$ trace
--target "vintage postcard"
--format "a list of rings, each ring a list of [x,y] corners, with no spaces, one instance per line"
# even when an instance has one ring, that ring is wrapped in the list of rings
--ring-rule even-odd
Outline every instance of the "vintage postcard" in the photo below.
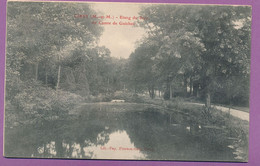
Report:
[[[13,1],[7,3],[7,32],[5,92],[4,156],[16,158],[52,158],[142,160],[220,161],[248,162],[249,96],[251,24],[251,6],[207,5],[152,3],[65,2]]]

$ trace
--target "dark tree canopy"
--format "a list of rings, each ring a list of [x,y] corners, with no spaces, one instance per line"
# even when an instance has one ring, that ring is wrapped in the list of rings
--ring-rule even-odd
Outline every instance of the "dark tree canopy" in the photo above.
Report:
[[[153,62],[157,67],[161,74],[165,79],[170,78],[170,86],[172,79],[177,79],[178,75],[183,74],[183,80],[185,87],[189,77],[191,85],[194,82],[199,85],[203,96],[207,94],[212,94],[214,100],[214,94],[220,93],[224,92],[225,100],[233,100],[237,104],[240,102],[248,104],[250,60],[250,34],[251,8],[248,6],[209,6],[177,5],[173,6],[169,5],[151,5],[148,7],[144,7],[140,15],[150,18],[144,21],[139,22],[139,26],[148,29],[148,36],[146,40],[150,41],[158,49],[154,51],[156,55]],[[239,80],[241,84],[235,84]],[[230,87],[231,83],[234,86]],[[218,102],[217,96],[215,99]]]

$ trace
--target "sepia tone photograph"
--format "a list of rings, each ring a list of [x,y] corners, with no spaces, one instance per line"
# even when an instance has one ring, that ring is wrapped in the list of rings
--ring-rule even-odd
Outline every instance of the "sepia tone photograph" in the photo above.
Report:
[[[11,1],[7,5],[7,19],[5,79],[4,156],[10,158],[53,158],[86,159],[137,160],[219,161],[236,162],[248,162],[250,66],[251,28],[251,6],[235,5],[207,5],[152,3],[65,2]]]

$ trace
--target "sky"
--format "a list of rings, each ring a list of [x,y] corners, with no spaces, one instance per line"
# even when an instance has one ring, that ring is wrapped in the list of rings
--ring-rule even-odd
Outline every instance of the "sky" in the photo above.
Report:
[[[145,30],[144,29],[139,27],[135,27],[131,25],[102,25],[104,28],[103,34],[100,38],[99,46],[103,46],[103,45],[108,48],[111,52],[111,56],[113,57],[122,58],[128,58],[133,51],[135,50],[136,42],[142,38],[145,34]],[[140,10],[141,4],[121,3],[95,3],[91,5],[98,13],[98,14],[106,16],[107,15],[114,16],[114,20],[111,20],[112,22],[115,21],[118,23],[121,21],[124,22],[135,22],[132,20],[123,19],[119,19],[121,15],[122,16],[127,17],[139,16],[138,13]],[[110,19],[98,19],[105,22],[110,21]]]

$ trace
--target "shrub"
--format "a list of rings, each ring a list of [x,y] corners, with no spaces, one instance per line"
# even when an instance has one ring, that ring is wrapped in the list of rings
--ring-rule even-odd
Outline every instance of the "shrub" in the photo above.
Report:
[[[59,90],[57,91],[53,89],[47,87],[39,86],[35,85],[37,86],[32,86],[25,89],[20,93],[18,93],[15,97],[13,103],[15,107],[16,105],[17,111],[22,111],[26,114],[36,116],[48,117],[49,116],[58,116],[68,112],[71,109],[78,103],[84,100],[81,96],[72,93]]]

